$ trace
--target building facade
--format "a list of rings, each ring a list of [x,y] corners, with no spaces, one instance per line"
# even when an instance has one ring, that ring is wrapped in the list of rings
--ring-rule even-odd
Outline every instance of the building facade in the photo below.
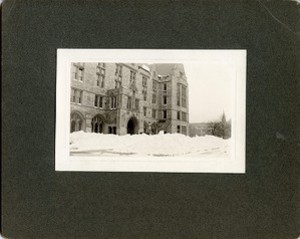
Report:
[[[183,65],[181,64],[153,64],[107,63],[79,63],[72,63],[71,70],[71,104],[70,127],[71,132],[82,130],[88,132],[123,135],[128,134],[156,134],[161,131],[168,133],[180,133],[188,135],[189,110],[188,103],[188,84]]]

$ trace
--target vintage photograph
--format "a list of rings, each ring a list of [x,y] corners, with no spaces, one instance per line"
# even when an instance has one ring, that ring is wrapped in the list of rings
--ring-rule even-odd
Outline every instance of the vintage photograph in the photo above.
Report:
[[[94,161],[108,160],[133,160],[162,162],[183,161],[204,161],[211,160],[210,164],[217,160],[230,161],[236,156],[236,133],[236,127],[237,118],[233,118],[237,112],[236,97],[237,87],[236,70],[230,61],[224,60],[224,56],[218,59],[206,53],[199,59],[188,58],[189,61],[172,54],[169,63],[166,59],[148,59],[145,53],[144,58],[132,62],[129,55],[126,60],[103,57],[99,56],[99,60],[79,61],[71,61],[64,64],[68,83],[66,94],[68,98],[65,115],[67,132],[66,143],[69,159],[90,160]]]
[[[101,62],[93,63],[77,62],[71,64],[70,127],[70,156],[124,156],[131,155],[160,157],[165,156],[174,157],[183,155],[187,157],[228,157],[230,153],[231,121],[231,109],[230,100],[232,79],[226,70],[221,67],[216,71],[216,65],[204,68],[196,64],[185,65],[181,63],[173,64],[109,63]]]

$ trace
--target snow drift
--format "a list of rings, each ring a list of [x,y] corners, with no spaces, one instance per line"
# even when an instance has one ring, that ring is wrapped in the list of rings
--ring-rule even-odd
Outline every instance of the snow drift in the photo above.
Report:
[[[129,156],[149,156],[154,157],[167,156],[174,157],[178,156],[191,157],[228,157],[230,152],[230,139],[225,140],[214,136],[205,136],[191,137],[180,134],[165,134],[161,133],[157,135],[148,135],[144,134],[136,135],[126,135],[122,136],[107,134],[86,133],[82,131],[71,133],[70,138],[70,156],[120,156],[124,157]]]

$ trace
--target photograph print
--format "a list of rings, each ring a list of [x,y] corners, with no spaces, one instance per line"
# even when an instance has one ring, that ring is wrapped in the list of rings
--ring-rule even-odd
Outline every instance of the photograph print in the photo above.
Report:
[[[229,51],[179,50],[104,50],[62,49],[58,52],[57,93],[56,170],[63,171],[99,171],[178,172],[245,173],[245,82],[246,52],[242,50]]]

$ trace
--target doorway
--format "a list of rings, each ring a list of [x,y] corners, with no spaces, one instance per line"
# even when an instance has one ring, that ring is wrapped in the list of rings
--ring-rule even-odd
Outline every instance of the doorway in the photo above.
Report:
[[[135,117],[131,117],[128,122],[127,125],[127,134],[134,135],[132,134],[137,134],[138,132],[138,121]]]

